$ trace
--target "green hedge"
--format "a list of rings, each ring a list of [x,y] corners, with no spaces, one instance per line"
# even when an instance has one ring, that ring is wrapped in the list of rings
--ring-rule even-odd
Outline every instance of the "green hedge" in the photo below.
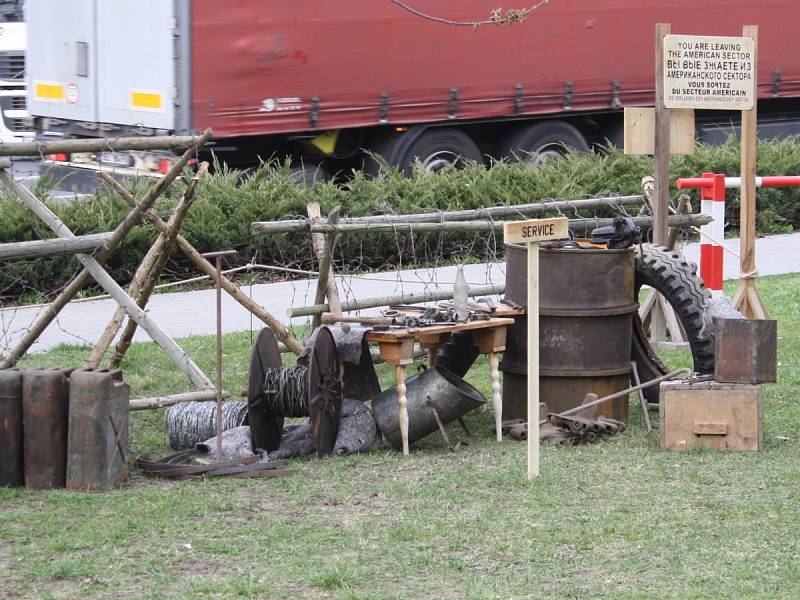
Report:
[[[221,169],[206,179],[185,222],[182,234],[201,251],[238,248],[242,264],[253,257],[264,263],[309,267],[311,254],[308,235],[279,235],[254,239],[249,232],[250,222],[304,216],[307,202],[319,202],[324,212],[341,205],[343,216],[472,208],[532,202],[548,198],[582,198],[595,196],[639,193],[641,177],[653,173],[652,161],[613,150],[588,155],[572,155],[562,161],[549,161],[536,170],[498,162],[487,169],[477,167],[431,174],[419,171],[410,179],[390,170],[373,180],[358,172],[339,185],[322,181],[309,190],[296,185],[286,165],[266,164],[254,172],[244,173]],[[385,264],[420,263],[470,254],[479,259],[496,252],[495,241],[491,236],[459,235],[402,235],[373,234],[347,236],[341,240],[337,254],[338,268],[378,268]],[[67,257],[6,264],[0,276],[0,302],[29,293],[53,295],[79,268],[76,259]],[[110,230],[118,224],[129,208],[109,190],[100,190],[92,199],[66,204],[48,201],[48,205],[78,234]],[[762,232],[784,232],[800,226],[800,189],[760,189],[757,225]],[[739,172],[739,146],[733,141],[721,147],[699,145],[695,155],[673,158],[671,171],[674,178],[696,176],[705,170],[733,175]],[[9,197],[0,197],[0,243],[52,237],[49,231],[37,218]],[[126,284],[155,236],[152,226],[140,225],[131,232],[123,245],[107,262],[116,280]],[[800,174],[800,144],[790,139],[760,144],[758,173],[764,175]],[[197,274],[197,269],[178,252],[169,263],[169,277]],[[155,207],[166,219],[184,186],[176,183]],[[738,229],[738,192],[728,190],[728,229]],[[130,182],[130,189],[141,196],[144,183]],[[42,181],[36,192],[47,198],[48,182]]]

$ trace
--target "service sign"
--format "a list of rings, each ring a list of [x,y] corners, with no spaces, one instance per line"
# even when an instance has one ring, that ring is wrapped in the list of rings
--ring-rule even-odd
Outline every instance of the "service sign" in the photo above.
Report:
[[[756,72],[754,42],[752,38],[705,36],[667,35],[664,39],[664,104],[666,108],[729,110],[751,110],[754,105]]]
[[[551,240],[556,240],[569,238],[569,222],[567,217],[557,217],[559,218],[541,219],[535,219],[523,221],[514,221],[504,223],[504,243],[526,244]]]

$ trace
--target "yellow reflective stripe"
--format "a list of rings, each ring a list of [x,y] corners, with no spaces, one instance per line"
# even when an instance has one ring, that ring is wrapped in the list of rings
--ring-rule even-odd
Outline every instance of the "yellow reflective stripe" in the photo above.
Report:
[[[137,108],[158,109],[162,109],[162,94],[153,92],[131,91],[131,106]]]
[[[50,100],[65,100],[66,95],[65,90],[65,86],[61,84],[48,83],[42,82],[35,82],[34,87],[34,94],[35,98]]]

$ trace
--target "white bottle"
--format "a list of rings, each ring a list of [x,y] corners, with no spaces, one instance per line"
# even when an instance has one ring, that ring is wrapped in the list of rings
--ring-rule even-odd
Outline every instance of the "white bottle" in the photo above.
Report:
[[[454,289],[454,310],[456,322],[464,322],[468,320],[468,300],[469,288],[464,275],[463,265],[458,265]]]

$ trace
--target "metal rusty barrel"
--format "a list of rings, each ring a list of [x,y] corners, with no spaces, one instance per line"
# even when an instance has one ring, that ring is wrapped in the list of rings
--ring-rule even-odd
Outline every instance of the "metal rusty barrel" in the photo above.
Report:
[[[67,457],[66,470],[66,487],[71,490],[86,491],[103,491],[125,481],[128,474],[127,462],[128,442],[129,386],[123,382],[121,370],[87,370],[74,371],[70,377]]]
[[[22,371],[15,369],[0,369],[0,487],[15,487],[24,485],[22,390]]]
[[[64,488],[66,481],[67,422],[69,397],[68,376],[71,370],[57,369],[32,369],[23,371],[22,385],[24,465],[25,487],[40,489]]]
[[[602,396],[625,389],[629,383],[631,341],[633,317],[637,307],[634,296],[634,248],[610,250],[573,244],[565,247],[540,246],[540,398],[551,412],[560,412],[580,404],[590,391]],[[514,325],[509,328],[505,353],[500,368],[504,373],[503,417],[507,419],[526,418],[527,406],[527,321],[525,316],[517,318]],[[527,259],[525,246],[507,245],[506,298],[523,306],[527,303]],[[627,422],[628,397],[603,405],[601,412],[607,416]]]

